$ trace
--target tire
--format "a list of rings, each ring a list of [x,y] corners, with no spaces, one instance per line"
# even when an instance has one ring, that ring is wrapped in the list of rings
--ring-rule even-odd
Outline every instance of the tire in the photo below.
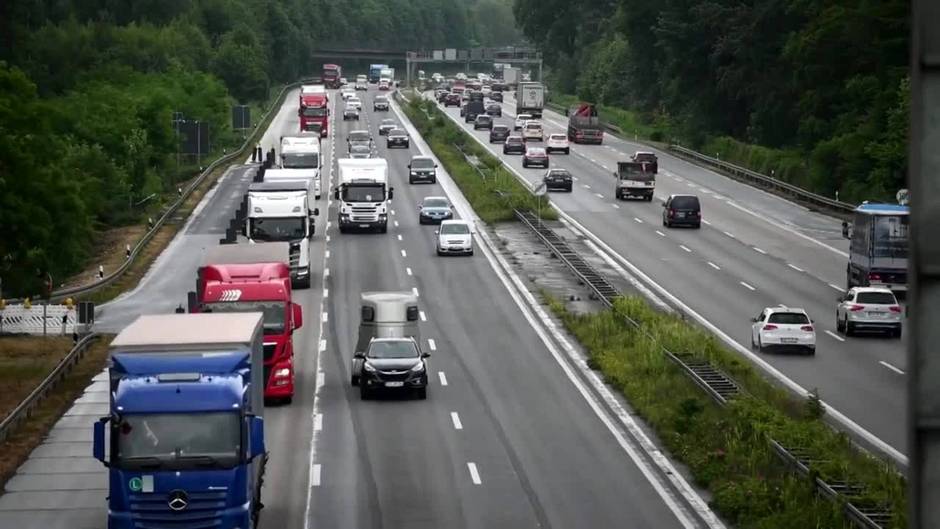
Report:
[[[523,168],[528,168],[528,162],[524,160],[522,164]]]
[[[383,224],[379,229],[379,233],[383,233],[381,234],[387,233],[387,224]]]
[[[895,339],[900,339],[902,336],[903,331],[901,325],[897,328],[892,330],[891,333],[891,337]]]
[[[701,223],[698,223],[694,225],[694,229],[700,229],[701,227]]]
[[[437,179],[435,175],[433,178],[432,176],[431,184],[435,184],[437,183]]]
[[[620,193],[618,189],[616,192],[615,190],[615,199],[617,200],[621,200],[622,198],[621,194]]]
[[[360,399],[364,401],[370,399],[371,395],[367,387],[366,386],[361,384],[360,387]]]
[[[427,389],[426,387],[422,387],[416,391],[417,395],[418,400],[426,400],[427,398]]]
[[[444,256],[444,253],[439,249],[437,249],[436,252],[438,256]]]
[[[409,177],[409,184],[415,184],[415,180],[413,178]]]
[[[341,225],[340,224],[339,229],[340,233],[346,233],[347,231],[346,227]]]
[[[564,151],[564,154],[569,155],[570,153],[570,148],[566,148]]]
[[[757,350],[760,353],[764,353],[765,351],[765,349],[760,339],[758,337]]]
[[[474,254],[474,250],[471,248],[467,254],[469,256],[473,256]]]
[[[573,188],[571,184],[569,184],[566,188],[566,192],[571,193],[573,190]]]
[[[839,317],[837,312],[836,317],[836,332],[839,333],[843,333],[845,329],[844,325],[842,321]]]
[[[846,320],[844,324],[845,326],[845,335],[849,337],[854,336],[856,331],[853,323],[848,321],[846,317]]]
[[[358,376],[353,374],[352,376],[351,374],[351,385],[354,386],[358,386],[359,384],[359,378]]]

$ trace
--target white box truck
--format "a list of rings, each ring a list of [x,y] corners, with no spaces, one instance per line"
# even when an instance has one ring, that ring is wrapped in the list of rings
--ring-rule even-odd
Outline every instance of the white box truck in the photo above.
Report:
[[[519,82],[517,86],[515,95],[516,103],[516,114],[528,114],[537,119],[541,119],[544,105],[544,87],[541,83],[535,82]]]
[[[322,158],[320,138],[314,134],[298,136],[281,136],[279,167],[285,170],[286,178],[306,180],[310,181],[314,196],[318,201],[321,197],[321,184]],[[265,180],[269,179],[266,172]]]
[[[289,170],[270,170],[266,172],[264,182],[249,185],[247,215],[244,234],[249,243],[286,242],[290,244],[289,263],[292,285],[299,288],[309,288],[311,279],[311,267],[309,251],[309,239],[313,237],[315,230],[314,217],[319,214],[318,208],[310,208],[308,181],[285,178],[270,178],[278,173],[289,173]]]
[[[339,201],[339,228],[341,233],[356,229],[378,230],[381,234],[387,232],[388,211],[393,194],[393,188],[388,186],[388,162],[382,158],[359,159],[338,159],[339,184],[334,190],[334,198]]]

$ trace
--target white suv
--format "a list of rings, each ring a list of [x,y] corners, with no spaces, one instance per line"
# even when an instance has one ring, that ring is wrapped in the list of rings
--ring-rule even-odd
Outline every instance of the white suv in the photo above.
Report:
[[[538,141],[540,142],[544,140],[544,133],[542,125],[538,121],[530,120],[525,123],[522,131],[523,141]]]
[[[804,309],[784,307],[770,307],[764,309],[758,316],[752,319],[752,333],[751,340],[752,346],[763,352],[773,348],[782,350],[787,349],[798,349],[810,354],[815,354],[816,344],[816,336],[813,322]]]
[[[877,287],[854,287],[839,298],[839,304],[836,310],[836,330],[842,332],[851,337],[857,331],[869,330],[874,331],[884,331],[895,338],[900,338],[902,334],[902,319],[903,311],[891,290]]]
[[[362,100],[357,97],[352,97],[346,100],[346,108],[355,108],[361,111],[362,107]]]
[[[555,152],[562,152],[565,154],[570,154],[570,148],[569,141],[566,134],[562,133],[551,133],[546,142],[546,151],[550,153]]]
[[[528,114],[518,114],[515,119],[514,124],[514,130],[520,130],[524,126],[525,122],[531,120],[532,116]]]
[[[437,236],[437,243],[436,248],[438,256],[452,254],[473,255],[472,229],[467,221],[461,220],[445,220],[441,222],[440,229],[435,232]]]

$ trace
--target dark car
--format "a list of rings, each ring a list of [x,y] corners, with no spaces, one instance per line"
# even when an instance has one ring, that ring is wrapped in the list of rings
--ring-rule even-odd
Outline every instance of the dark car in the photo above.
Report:
[[[390,131],[396,128],[397,126],[396,122],[392,119],[384,119],[380,122],[379,129],[379,135],[386,135]]]
[[[443,102],[445,107],[456,106],[460,107],[461,103],[461,96],[459,93],[451,92],[446,95]]]
[[[504,98],[502,92],[500,91],[496,91],[495,88],[496,85],[494,85],[494,91],[489,94],[491,95],[488,96],[491,101],[503,102]]]
[[[482,91],[479,91],[479,89],[474,89],[476,90],[471,90],[468,97],[470,101],[480,101],[482,102],[484,98],[484,95]]]
[[[425,198],[422,203],[418,205],[419,215],[419,224],[431,224],[440,223],[441,221],[453,218],[453,207],[448,199],[442,196],[431,196]]]
[[[518,135],[509,135],[506,139],[503,146],[503,154],[524,154],[526,150],[526,146],[522,137]]]
[[[533,165],[539,165],[547,168],[549,164],[549,157],[544,147],[527,147],[523,155],[522,162],[523,167],[526,168]]]
[[[410,139],[406,132],[402,129],[396,129],[398,128],[390,130],[387,134],[386,145],[387,148],[397,147],[410,148]]]
[[[361,362],[362,367],[357,379],[355,376],[352,380],[360,386],[360,398],[365,400],[370,398],[375,390],[391,389],[416,392],[418,399],[426,399],[428,380],[426,359],[431,355],[421,352],[414,338],[384,338],[372,339],[366,352],[356,353],[355,359]]]
[[[487,104],[485,110],[487,115],[492,116],[498,117],[502,117],[502,112],[501,107],[498,103],[494,103],[490,102],[492,103]]]
[[[473,125],[474,130],[485,129],[491,129],[493,126],[493,118],[486,114],[477,115]]]
[[[431,183],[436,183],[436,171],[437,165],[432,158],[425,156],[414,156],[408,166],[409,172],[409,183],[413,184],[419,181],[423,181]]]
[[[466,123],[474,122],[478,116],[485,113],[485,108],[484,103],[480,100],[469,100],[464,107],[464,118]]]
[[[363,145],[370,148],[372,147],[373,141],[369,132],[364,130],[354,130],[349,133],[347,137],[347,141],[349,148],[355,145]]]
[[[443,103],[444,99],[448,92],[446,89],[439,89],[435,90],[435,98],[439,103]]]
[[[648,164],[651,168],[654,174],[658,173],[658,159],[655,153],[650,152],[646,151],[638,151],[631,157],[631,161]]]
[[[508,126],[504,125],[494,124],[490,130],[489,137],[489,142],[492,143],[504,142],[509,136],[511,132]]]
[[[556,189],[560,189],[568,192],[572,192],[572,176],[567,169],[557,167],[548,170],[543,177],[543,181],[545,184],[547,190]]]
[[[354,107],[346,107],[343,112],[343,121],[350,120],[359,120],[360,116],[360,110]]]
[[[664,207],[662,219],[663,226],[670,227],[681,225],[691,226],[695,228],[700,228],[702,219],[701,206],[699,199],[696,195],[685,195],[675,194],[670,196],[663,203]]]
[[[372,150],[370,146],[364,145],[351,145],[349,149],[349,157],[354,159],[365,158],[372,158]]]

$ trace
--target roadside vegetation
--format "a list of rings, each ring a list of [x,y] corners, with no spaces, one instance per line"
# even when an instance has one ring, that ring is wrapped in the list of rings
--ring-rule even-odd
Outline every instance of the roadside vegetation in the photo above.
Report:
[[[413,96],[410,103],[403,104],[403,108],[409,119],[421,134],[482,220],[490,223],[516,220],[514,209],[530,210],[534,213],[541,207],[542,219],[557,219],[557,213],[548,206],[548,199],[535,197],[528,188],[521,183],[502,166],[502,162],[491,155],[444,115],[433,101],[424,100]],[[471,165],[467,157],[477,160],[477,166]]]
[[[821,462],[813,466],[812,473],[830,482],[851,481],[865,486],[859,497],[851,500],[859,506],[884,506],[895,515],[894,529],[906,527],[905,482],[892,466],[856,450],[845,435],[835,432],[821,420],[823,412],[814,398],[801,403],[765,380],[751,365],[723,346],[715,337],[675,316],[656,311],[638,296],[619,299],[613,309],[584,315],[569,312],[561,301],[549,297],[550,308],[586,349],[591,367],[602,372],[607,382],[623,394],[635,410],[650,424],[670,453],[689,468],[696,483],[711,492],[713,508],[736,527],[770,529],[850,527],[837,505],[815,495],[811,478],[796,476],[775,454],[768,439],[806,449]],[[728,407],[721,408],[661,352],[662,346],[673,352],[687,352],[709,361],[739,383],[745,394],[732,400]]]
[[[877,199],[892,200],[896,190],[905,186],[910,88],[909,83],[910,9],[908,0],[818,2],[794,0],[756,0],[752,2],[716,2],[709,0],[514,0],[515,17],[524,34],[543,52],[549,72],[546,78],[553,92],[576,95],[578,99],[603,104],[612,123],[651,141],[672,141],[782,179],[822,195],[855,202]]]

